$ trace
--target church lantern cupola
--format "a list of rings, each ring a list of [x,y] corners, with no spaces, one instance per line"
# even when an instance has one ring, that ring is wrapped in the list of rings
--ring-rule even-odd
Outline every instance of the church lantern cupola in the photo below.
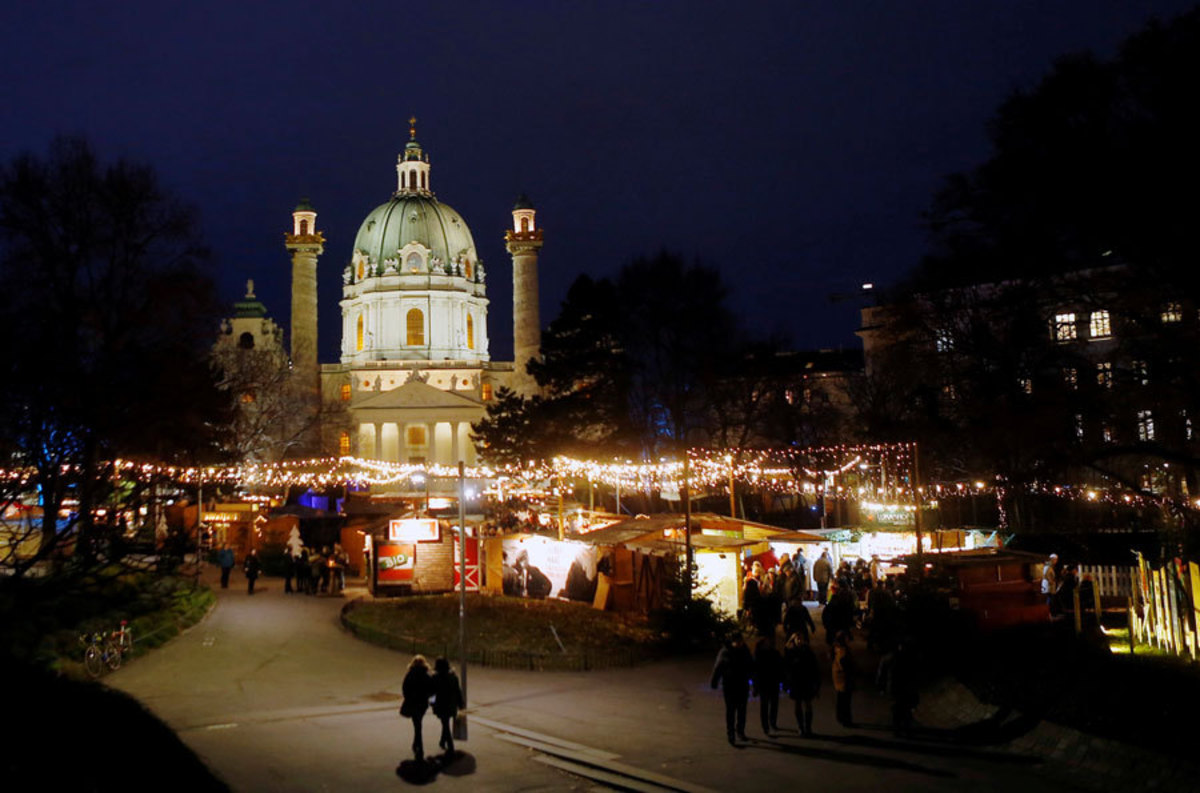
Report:
[[[413,116],[410,120],[410,139],[397,159],[397,175],[398,179],[396,195],[414,195],[431,196],[429,159],[416,139],[415,126],[417,119]]]

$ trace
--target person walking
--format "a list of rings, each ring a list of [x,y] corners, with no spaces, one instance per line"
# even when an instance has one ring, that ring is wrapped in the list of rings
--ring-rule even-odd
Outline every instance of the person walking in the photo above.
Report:
[[[429,701],[433,690],[427,662],[423,655],[417,654],[411,659],[402,683],[402,702],[399,711],[401,716],[412,720],[414,730],[412,748],[416,760],[421,762],[424,758],[422,728],[422,720],[429,707]]]
[[[754,692],[760,702],[760,719],[764,735],[771,737],[771,730],[778,731],[778,712],[780,688],[783,673],[781,656],[773,639],[760,638],[756,646],[754,660]]]
[[[333,555],[336,592],[340,594],[344,592],[346,585],[346,570],[350,563],[349,555],[339,543],[335,543]]]
[[[825,604],[829,585],[832,578],[833,569],[831,559],[826,549],[817,560],[813,563],[813,580],[817,587],[817,600],[819,604]]]
[[[808,561],[799,547],[791,559],[798,582],[802,600],[808,599],[809,580],[808,571]]]
[[[809,643],[807,635],[800,633],[794,633],[788,638],[785,650],[784,663],[789,689],[789,694],[794,702],[797,725],[803,737],[813,737],[813,701],[819,692],[820,684],[820,674],[816,657]]]
[[[458,713],[459,709],[465,707],[465,703],[459,680],[445,657],[438,657],[435,662],[435,670],[431,680],[431,689],[434,697],[433,712],[441,721],[441,736],[438,745],[449,755],[454,754],[454,744],[451,723]]]
[[[714,690],[721,684],[724,698],[727,739],[731,745],[736,745],[735,738],[746,741],[745,728],[750,682],[753,675],[754,660],[744,641],[741,633],[735,633],[726,646],[721,649],[717,656],[710,683]]]
[[[256,580],[259,575],[261,568],[260,560],[255,549],[251,549],[248,554],[244,562],[244,573],[246,577],[249,595],[253,595]]]
[[[295,566],[293,556],[285,550],[284,561],[283,565],[284,571],[285,586],[284,593],[294,593],[293,582]]]
[[[298,593],[305,594],[313,594],[310,563],[309,560],[309,549],[302,545],[294,559],[295,567],[296,585]]]
[[[222,544],[217,554],[217,557],[220,568],[220,585],[222,589],[227,589],[229,584],[230,576],[235,563],[235,557],[232,549],[227,542]]]
[[[1049,608],[1053,611],[1054,605],[1054,599],[1057,592],[1057,573],[1056,569],[1058,561],[1058,554],[1051,554],[1043,567],[1041,585],[1041,593],[1044,597]]]
[[[835,713],[837,722],[847,729],[854,726],[851,713],[851,699],[854,688],[856,671],[849,644],[850,632],[842,630],[835,636],[833,647],[832,675],[835,691]]]

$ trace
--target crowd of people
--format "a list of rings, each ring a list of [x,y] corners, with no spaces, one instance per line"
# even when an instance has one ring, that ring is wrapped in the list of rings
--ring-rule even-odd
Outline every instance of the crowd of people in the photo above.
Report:
[[[1078,593],[1081,618],[1086,621],[1094,618],[1095,582],[1090,574],[1086,573],[1080,576],[1078,568],[1075,564],[1061,563],[1057,554],[1052,554],[1043,566],[1041,585],[1041,593],[1045,598],[1052,619],[1063,619],[1073,615],[1076,608],[1075,597]]]
[[[803,737],[813,736],[813,706],[823,682],[813,643],[817,627],[804,600],[816,599],[831,669],[830,679],[834,692],[836,722],[853,728],[852,696],[862,677],[850,644],[856,632],[864,633],[868,650],[880,656],[874,683],[892,699],[893,729],[901,735],[913,728],[912,712],[917,703],[917,674],[909,640],[905,639],[894,580],[883,577],[878,557],[833,565],[827,550],[811,565],[815,592],[809,588],[805,561],[802,552],[791,558],[785,553],[772,568],[753,560],[743,582],[743,609],[739,616],[740,628],[718,653],[710,683],[714,689],[721,686],[725,701],[726,734],[731,745],[744,740],[749,697],[759,698],[761,728],[766,737],[778,729],[779,698],[783,691],[793,700],[797,728]]]
[[[325,546],[317,553],[301,543],[286,550],[283,561],[284,591],[288,593],[339,595],[346,589],[346,570],[350,563],[349,555],[338,542],[331,547]],[[228,543],[222,543],[215,554],[220,571],[220,588],[228,588],[231,573],[235,565],[235,552]],[[245,556],[242,568],[247,584],[248,594],[254,594],[255,583],[264,568],[256,549],[251,549]]]

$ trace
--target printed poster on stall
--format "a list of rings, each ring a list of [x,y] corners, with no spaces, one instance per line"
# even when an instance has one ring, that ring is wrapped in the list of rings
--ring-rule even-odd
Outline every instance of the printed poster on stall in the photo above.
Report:
[[[411,544],[402,544],[384,542],[377,544],[377,561],[378,569],[377,580],[379,584],[402,583],[412,583],[414,576],[414,558],[415,546]]]
[[[597,551],[595,546],[576,542],[551,540],[543,537],[530,536],[519,538],[507,538],[502,541],[503,558],[502,565],[504,594],[537,599],[558,598],[589,602],[594,598],[597,580]]]
[[[479,554],[479,540],[474,537],[468,537],[466,547],[466,591],[479,592],[480,573]],[[456,592],[460,586],[460,573],[461,569],[460,560],[460,539],[456,532],[454,539],[454,570],[453,585]]]

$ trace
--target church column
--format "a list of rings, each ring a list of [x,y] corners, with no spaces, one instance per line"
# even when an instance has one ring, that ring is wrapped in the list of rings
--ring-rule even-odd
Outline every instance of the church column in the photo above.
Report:
[[[372,423],[374,435],[374,452],[371,459],[383,460],[383,424],[379,422]]]
[[[537,266],[539,252],[543,244],[543,231],[536,227],[536,213],[530,200],[522,194],[513,210],[513,228],[506,232],[506,248],[512,257],[513,269],[514,361],[514,391],[529,397],[537,392],[536,381],[526,371],[528,360],[540,357],[540,323]]]
[[[459,432],[461,422],[450,422],[451,448],[451,458],[449,462],[452,465],[456,464],[463,459],[460,455]]]
[[[436,422],[426,422],[427,434],[427,460],[431,463],[437,463],[442,462],[438,458],[436,432]]]
[[[315,228],[316,212],[306,199],[302,199],[293,212],[293,232],[285,235],[285,246],[292,256],[291,355],[294,375],[300,383],[305,397],[305,410],[315,419],[319,411],[320,403],[319,367],[317,357],[317,259],[323,252],[324,236]],[[319,447],[320,429],[315,422],[302,441],[306,453],[315,453]]]

